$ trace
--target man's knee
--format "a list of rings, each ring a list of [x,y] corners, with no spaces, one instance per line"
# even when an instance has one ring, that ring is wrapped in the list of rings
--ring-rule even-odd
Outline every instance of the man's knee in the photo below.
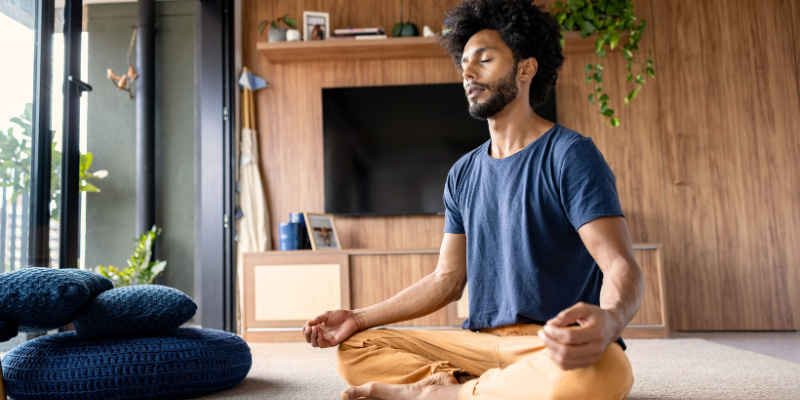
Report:
[[[361,331],[354,334],[339,345],[336,354],[336,369],[340,376],[350,385],[356,386],[364,384],[364,378],[363,367],[369,364],[370,352],[363,343],[371,336],[365,331]]]
[[[624,352],[618,344],[612,343],[597,362],[590,367],[566,372],[564,377],[554,388],[554,394],[551,400],[574,399],[579,398],[589,400],[622,400],[626,398],[633,385],[633,377],[630,363]]]

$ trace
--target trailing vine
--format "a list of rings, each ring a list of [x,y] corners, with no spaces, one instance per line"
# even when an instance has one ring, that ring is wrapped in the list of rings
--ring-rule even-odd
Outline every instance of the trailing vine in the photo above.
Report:
[[[565,2],[556,1],[551,13],[555,18],[557,23],[566,31],[580,31],[584,40],[591,35],[597,35],[595,42],[595,53],[602,58],[607,55],[607,49],[613,51],[618,47],[626,61],[627,82],[634,81],[636,85],[623,100],[627,106],[636,98],[645,82],[645,75],[654,80],[655,72],[651,51],[645,61],[640,57],[638,44],[647,24],[646,20],[637,20],[632,0],[570,0]],[[614,111],[609,105],[610,96],[602,89],[604,67],[599,62],[595,64],[589,63],[585,65],[586,83],[593,83],[594,89],[588,98],[589,103],[599,105],[599,112],[613,128],[620,125],[619,117],[614,117]],[[625,33],[629,34],[627,42],[620,43]],[[563,32],[560,45],[564,46]]]

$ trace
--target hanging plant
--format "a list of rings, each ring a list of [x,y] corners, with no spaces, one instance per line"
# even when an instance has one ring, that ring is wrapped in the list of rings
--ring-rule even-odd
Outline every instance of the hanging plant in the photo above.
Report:
[[[636,98],[645,82],[645,76],[655,79],[655,73],[652,52],[648,50],[648,56],[645,61],[640,57],[638,44],[646,26],[646,20],[637,20],[632,0],[570,0],[565,3],[557,0],[551,12],[560,26],[566,31],[580,31],[584,40],[591,35],[596,34],[595,53],[602,58],[606,56],[607,49],[612,51],[618,48],[626,60],[627,82],[635,81],[636,86],[623,100],[627,106]],[[588,99],[590,103],[599,105],[599,112],[613,128],[620,125],[619,117],[614,117],[614,111],[609,105],[610,96],[603,90],[603,67],[601,63],[585,65],[586,83],[593,84],[594,88]],[[624,33],[628,33],[628,41],[620,45]],[[564,46],[563,33],[560,45]]]

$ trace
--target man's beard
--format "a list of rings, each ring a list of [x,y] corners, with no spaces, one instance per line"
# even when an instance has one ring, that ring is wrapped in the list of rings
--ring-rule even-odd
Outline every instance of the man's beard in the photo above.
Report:
[[[491,97],[482,103],[474,102],[469,102],[469,114],[474,118],[480,120],[485,120],[495,115],[501,111],[518,96],[518,89],[516,84],[517,66],[515,64],[512,72],[506,77],[499,80],[494,86]],[[487,91],[491,89],[488,85],[479,84],[479,86],[484,87]]]

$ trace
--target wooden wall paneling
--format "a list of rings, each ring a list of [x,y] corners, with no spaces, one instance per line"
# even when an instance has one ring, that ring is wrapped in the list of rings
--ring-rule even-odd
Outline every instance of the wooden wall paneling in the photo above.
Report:
[[[681,170],[680,185],[669,179],[666,188],[670,227],[667,252],[672,260],[667,269],[673,330],[779,330],[800,328],[800,274],[797,267],[800,259],[800,210],[797,199],[800,188],[800,141],[796,116],[800,107],[796,61],[791,34],[792,25],[789,1],[713,0],[699,2],[688,0],[653,0],[653,28],[656,40],[656,60],[664,148],[668,174]]]
[[[662,298],[662,280],[660,260],[660,249],[650,250],[643,250],[635,249],[634,253],[636,260],[643,272],[645,284],[645,290],[642,302],[639,310],[630,323],[630,325],[665,325],[666,321],[663,319]]]
[[[351,303],[353,308],[365,307],[390,298],[434,271],[438,262],[439,254],[414,254],[410,255],[350,255]],[[430,315],[413,320],[396,324],[392,326],[444,326],[448,325],[446,307]]]
[[[660,77],[658,63],[656,63],[657,80],[648,79],[640,93],[629,107],[624,104],[623,99],[636,85],[626,82],[625,60],[618,51],[610,51],[606,57],[600,58],[593,53],[581,54],[568,54],[556,85],[558,119],[561,124],[591,138],[601,151],[616,177],[617,189],[632,241],[636,243],[663,243],[667,241],[668,222],[665,197],[663,163],[658,101],[659,92],[656,82]],[[594,85],[585,83],[585,64],[599,62],[604,65],[603,88],[610,97],[610,104],[621,121],[619,128],[609,127],[598,113],[598,107],[589,103],[587,99],[594,89]],[[652,23],[653,16],[650,1],[634,1],[637,17]],[[654,46],[652,26],[648,26],[640,43],[640,57],[645,57]],[[665,265],[669,266],[670,254],[662,248]]]
[[[798,91],[800,94],[800,3],[796,1],[790,1],[792,20],[792,29],[794,46],[795,64],[795,69],[798,81]]]

